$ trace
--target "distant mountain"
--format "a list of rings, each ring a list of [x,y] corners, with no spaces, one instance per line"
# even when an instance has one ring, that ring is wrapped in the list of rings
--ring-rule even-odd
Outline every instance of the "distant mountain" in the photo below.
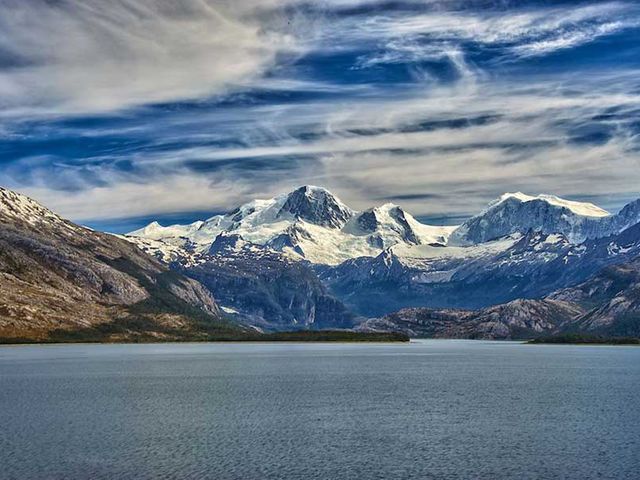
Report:
[[[358,322],[358,318],[330,293],[319,279],[309,263],[295,256],[246,241],[239,234],[222,232],[217,236],[206,251],[197,253],[167,244],[159,240],[151,240],[134,237],[124,237],[171,266],[171,268],[199,281],[212,292],[226,314],[238,323],[253,326],[265,331],[301,329],[351,328]]]
[[[356,313],[369,317],[378,317],[406,307],[454,308],[477,309],[522,298],[540,298],[556,290],[582,282],[603,267],[628,261],[640,254],[640,226],[636,225],[616,235],[574,244],[561,234],[546,234],[530,231],[525,234],[516,234],[479,245],[464,247],[430,247],[421,249],[422,257],[407,257],[405,252],[391,249],[373,258],[365,257],[347,261],[337,266],[317,266],[316,271],[332,293]]]
[[[420,308],[404,309],[377,319],[366,320],[357,328],[363,331],[385,331],[400,332],[415,336],[450,338],[475,338],[496,339],[533,338],[548,334],[581,333],[614,336],[640,337],[640,251],[636,248],[640,237],[640,225],[636,225],[618,237],[618,243],[610,243],[618,248],[625,239],[634,243],[634,258],[624,263],[605,267],[585,281],[573,287],[558,290],[541,299],[519,300],[474,311]]]
[[[226,215],[219,215],[187,225],[161,226],[157,221],[131,233],[127,236],[152,240],[160,240],[166,244],[196,252],[205,252],[220,233],[240,235],[245,241],[322,265],[337,265],[345,261],[363,257],[376,257],[389,248],[397,255],[409,258],[441,257],[443,252],[436,252],[428,247],[447,247],[447,254],[456,252],[456,248],[478,246],[514,235],[534,232],[546,235],[559,234],[573,245],[614,235],[640,222],[640,200],[631,203],[614,215],[590,203],[570,201],[551,195],[528,196],[522,193],[507,193],[490,203],[486,209],[458,226],[435,226],[422,224],[396,204],[387,204],[360,212],[354,211],[325,189],[312,186],[303,186],[293,191],[268,200],[255,200],[239,207]]]
[[[630,203],[614,216],[592,204],[571,201],[550,195],[529,196],[519,193],[502,195],[482,212],[459,227],[436,227],[422,224],[396,205],[387,204],[359,212],[352,210],[325,189],[307,186],[269,200],[257,200],[244,205],[230,213],[192,224],[162,227],[154,223],[129,235],[128,239],[189,275],[196,270],[202,276],[208,268],[217,276],[219,260],[211,261],[210,257],[232,257],[237,269],[248,264],[247,275],[272,269],[276,258],[285,263],[300,262],[305,270],[313,269],[328,295],[339,301],[357,316],[379,317],[404,308],[417,307],[467,309],[475,310],[520,299],[537,299],[557,290],[583,281],[602,267],[627,261],[640,251],[640,239],[634,236],[633,225],[640,223],[640,200]],[[282,313],[255,314],[257,306],[246,311],[248,304],[231,295],[217,283],[208,282],[215,296],[225,295],[225,306],[246,314],[247,318],[259,318],[261,324],[282,325]],[[276,282],[270,282],[272,291],[278,288]]]
[[[531,230],[545,234],[562,234],[574,243],[579,243],[589,238],[597,238],[616,233],[625,228],[613,221],[609,213],[592,204],[569,201],[550,195],[529,196],[519,192],[505,194],[491,204],[484,211],[465,222],[453,232],[450,238],[450,244],[455,245],[479,244],[516,233],[523,233]],[[633,223],[640,222],[640,216],[636,216]]]
[[[360,324],[357,329],[361,331],[374,332],[401,332],[413,337],[477,339],[522,339],[535,338],[556,330],[561,323],[570,321],[585,311],[580,306],[567,302],[545,299],[543,300],[518,300],[476,311],[447,309],[411,308],[401,310],[378,319],[370,319]]]
[[[160,240],[169,245],[180,247],[187,245],[195,246],[195,252],[205,252],[220,233],[238,235],[248,242],[319,264],[337,264],[348,259],[364,256],[374,256],[391,246],[402,244],[409,246],[436,243],[444,244],[454,227],[435,227],[422,224],[396,205],[387,204],[361,212],[354,211],[327,190],[319,187],[303,186],[289,193],[267,200],[255,200],[239,207],[226,215],[221,215],[187,225],[175,225],[164,227],[154,222],[141,229],[129,233],[128,236],[152,240]]]
[[[127,241],[73,224],[29,198],[0,187],[0,339],[5,341],[94,340],[114,340],[195,339],[207,338],[212,335],[239,331],[223,319],[220,311],[209,291],[196,281],[170,270],[163,264]]]
[[[640,256],[625,264],[608,266],[587,281],[575,287],[561,290],[552,294],[548,297],[555,301],[569,302],[584,309],[584,313],[562,322],[557,329],[557,333],[574,332],[582,332],[612,336],[627,336],[640,337]]]
[[[310,186],[303,186],[288,194],[282,206],[275,217],[278,219],[288,219],[293,218],[307,222],[315,225],[338,229],[343,227],[348,220],[354,216],[354,212],[348,207],[326,190],[321,188]]]
[[[640,237],[632,225],[640,223],[639,208],[640,201],[632,202],[615,215],[610,215],[596,206],[567,201],[551,196],[528,197],[521,194],[505,194],[482,213],[466,222],[452,233],[447,244],[416,245],[397,244],[375,257],[362,257],[348,260],[337,266],[315,266],[316,271],[333,294],[360,315],[378,317],[406,307],[452,308],[477,309],[521,298],[539,298],[561,288],[581,282],[604,266],[627,261],[640,253]],[[573,226],[580,226],[582,234],[577,234]]]
[[[459,228],[423,225],[396,205],[387,204],[360,212],[352,210],[325,189],[307,186],[273,199],[252,201],[229,213],[191,224],[164,227],[155,222],[129,236],[110,236],[73,224],[30,199],[0,188],[0,285],[4,294],[0,302],[0,338],[51,340],[69,338],[127,340],[206,338],[236,330],[223,317],[263,330],[346,328],[401,330],[409,334],[469,338],[526,338],[557,331],[635,332],[638,303],[637,260],[640,256],[640,200],[629,204],[614,216],[593,205],[568,201],[550,196],[529,197],[521,194],[506,194]]]

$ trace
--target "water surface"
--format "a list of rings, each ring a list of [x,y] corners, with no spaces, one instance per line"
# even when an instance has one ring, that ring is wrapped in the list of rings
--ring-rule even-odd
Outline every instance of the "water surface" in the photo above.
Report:
[[[607,479],[638,478],[640,463],[640,347],[522,345],[514,343],[458,341],[420,341],[406,345],[310,344],[202,344],[25,346],[0,348],[0,478],[30,479],[197,478],[252,480],[273,479]]]

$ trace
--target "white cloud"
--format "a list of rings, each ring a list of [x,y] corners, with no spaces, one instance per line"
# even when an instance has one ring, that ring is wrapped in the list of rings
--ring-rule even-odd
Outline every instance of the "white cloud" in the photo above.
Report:
[[[493,83],[459,94],[454,86],[417,97],[414,92],[405,99],[358,99],[342,105],[331,103],[260,107],[231,113],[232,127],[246,129],[256,128],[258,124],[279,139],[273,144],[241,148],[187,147],[158,152],[136,153],[130,158],[142,172],[134,181],[124,173],[102,172],[107,185],[87,188],[71,196],[48,191],[46,178],[40,179],[40,188],[30,192],[73,218],[113,218],[185,211],[229,209],[254,197],[268,197],[304,183],[321,184],[333,190],[355,208],[367,208],[383,198],[398,196],[397,202],[416,215],[464,215],[480,210],[487,202],[503,191],[519,190],[531,193],[550,193],[573,197],[615,194],[622,199],[636,197],[640,163],[636,140],[616,118],[605,122],[613,129],[612,138],[601,144],[571,142],[571,130],[608,111],[615,111],[622,117],[640,107],[640,95],[629,93],[635,72],[591,79],[577,88],[571,78],[533,81],[524,87]],[[319,159],[313,166],[301,160],[285,171],[216,169],[210,174],[185,170],[185,162],[227,162],[232,158],[238,166],[259,158],[303,158],[308,156]],[[430,119],[444,120],[474,117],[493,114],[494,120],[461,128],[443,128],[402,132],[401,127]],[[314,141],[301,142],[286,132],[304,121],[327,132]],[[175,132],[176,139],[191,128],[188,124]],[[361,135],[351,132],[369,129],[373,134]],[[613,210],[620,205],[605,204]],[[416,198],[401,198],[413,194]]]
[[[591,42],[597,38],[627,28],[640,25],[640,10],[631,3],[607,2],[588,6],[575,6],[544,7],[535,9],[503,11],[499,10],[475,11],[434,11],[422,14],[378,16],[346,28],[342,25],[336,26],[339,36],[341,31],[350,42],[376,40],[384,46],[386,52],[371,59],[365,59],[365,63],[386,62],[394,63],[400,59],[415,61],[432,58],[439,53],[435,49],[440,41],[450,45],[463,41],[470,41],[488,45],[499,44],[511,44],[509,52],[516,57],[548,54],[555,51]]]
[[[548,38],[527,43],[513,47],[511,50],[519,56],[537,56],[560,50],[569,48],[593,41],[599,37],[610,34],[629,26],[635,25],[638,23],[615,21],[592,26],[586,26],[582,28],[559,33]]]
[[[285,18],[279,9],[286,5],[296,5],[300,0],[251,0],[196,0],[189,2],[162,0],[63,0],[52,2],[41,0],[5,0],[0,11],[0,52],[10,67],[0,69],[0,108],[3,115],[26,116],[37,113],[54,115],[108,111],[152,103],[206,97],[242,86],[254,85],[268,67],[273,66],[279,53],[299,53],[307,49],[353,48],[364,42],[375,42],[383,46],[383,51],[361,59],[360,67],[369,67],[376,64],[447,58],[459,68],[467,67],[458,42],[473,41],[486,44],[511,43],[510,53],[517,56],[541,55],[591,41],[599,36],[639,24],[640,12],[630,3],[612,2],[580,7],[564,7],[498,12],[467,11],[449,12],[436,8],[427,13],[410,15],[375,13],[368,18],[307,16],[295,9]],[[346,0],[325,4],[328,11],[337,6],[356,6],[367,2]],[[300,81],[292,78],[276,80],[283,87]],[[443,2],[427,2],[432,6]]]
[[[636,197],[640,168],[637,137],[621,120],[639,109],[638,71],[617,69],[610,72],[533,74],[521,83],[482,69],[467,59],[465,41],[499,47],[502,54],[523,59],[585,44],[595,38],[638,24],[638,10],[630,3],[605,3],[584,7],[557,7],[499,12],[435,11],[421,15],[378,14],[363,22],[360,17],[294,18],[291,28],[274,11],[276,0],[230,2],[197,0],[176,11],[169,0],[57,2],[36,13],[35,0],[9,0],[10,9],[0,12],[0,47],[27,63],[18,68],[0,70],[0,93],[6,109],[38,109],[58,113],[113,110],[160,101],[208,96],[242,84],[329,94],[320,100],[259,104],[208,110],[177,112],[141,123],[131,122],[102,131],[78,129],[77,135],[119,134],[149,141],[153,148],[116,153],[116,157],[135,166],[135,172],[120,171],[104,157],[92,173],[103,181],[97,185],[78,174],[81,190],[74,193],[55,191],[47,172],[33,175],[26,192],[73,219],[103,219],[190,211],[227,209],[255,197],[267,197],[307,182],[327,186],[356,208],[366,208],[384,197],[406,197],[397,201],[417,215],[467,214],[477,210],[502,191],[544,192],[576,197],[614,193],[619,197]],[[370,46],[375,44],[355,67],[365,69],[391,63],[404,64],[428,59],[449,62],[458,75],[454,82],[438,82],[417,70],[414,84],[390,90],[374,84],[334,84],[289,73],[264,80],[259,75],[275,62],[278,52]],[[611,128],[611,138],[598,145],[571,142],[572,131],[609,112],[616,112],[612,119],[599,122]],[[284,172],[246,168],[198,170],[185,165],[235,161],[235,166],[270,157],[275,162],[288,157],[299,158]],[[493,120],[460,128],[404,129],[422,122],[466,119],[488,115]],[[232,138],[240,147],[217,146],[213,140]]]
[[[294,47],[291,38],[282,32],[270,31],[251,14],[259,6],[254,2],[240,2],[245,8],[223,1],[196,0],[189,2],[175,2],[167,0],[65,0],[54,2],[39,0],[6,0],[0,9],[0,51],[16,64],[0,71],[0,107],[22,113],[32,110],[54,114],[106,111],[150,103],[202,97],[212,95],[256,77],[274,62],[276,54]]]
[[[176,174],[163,177],[157,177],[147,182],[135,182],[124,180],[109,183],[103,186],[92,186],[77,192],[65,192],[63,195],[44,186],[25,188],[21,191],[67,218],[79,221],[87,219],[91,220],[125,218],[143,216],[152,212],[158,214],[186,211],[206,211],[215,208],[233,208],[248,192],[237,182],[214,182],[210,179],[192,175]]]

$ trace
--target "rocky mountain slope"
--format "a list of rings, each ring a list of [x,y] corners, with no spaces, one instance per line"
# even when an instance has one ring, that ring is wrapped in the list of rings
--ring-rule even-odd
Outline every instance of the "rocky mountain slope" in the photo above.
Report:
[[[136,237],[123,237],[167,264],[174,270],[202,282],[213,294],[220,304],[226,315],[236,322],[266,331],[279,330],[337,328],[349,328],[357,322],[357,317],[329,293],[307,261],[300,261],[299,257],[248,242],[238,235],[221,233],[205,252],[196,252],[157,240],[143,239]]]
[[[601,221],[610,217],[609,213],[592,204],[569,201],[552,195],[529,196],[518,192],[505,194],[493,202],[483,211],[465,222],[452,233],[450,240],[451,244],[460,245],[477,244],[516,233],[531,230],[545,234],[559,233],[570,239],[575,244],[596,236],[612,233],[609,229],[609,223]],[[594,225],[602,224],[602,232],[598,232]]]
[[[25,196],[0,187],[0,340],[48,341],[68,339],[109,340],[195,339],[206,338],[211,334],[237,333],[237,329],[225,321],[211,294],[201,284],[174,271],[127,241],[73,224]]]
[[[358,330],[365,331],[401,332],[413,337],[477,339],[521,339],[534,338],[555,331],[560,324],[569,321],[585,312],[579,305],[559,300],[545,299],[541,300],[516,300],[509,303],[475,311],[471,310],[457,310],[418,308],[403,309],[378,319],[369,319],[358,326]]]
[[[358,319],[342,303],[331,296],[307,263],[295,260],[281,253],[263,249],[242,240],[239,236],[220,234],[205,255],[200,256],[197,264],[186,267],[176,267],[181,271],[200,282],[212,291],[222,306],[238,322],[258,327],[264,330],[318,329],[351,328]]]
[[[533,338],[543,335],[567,333],[585,333],[609,336],[640,337],[640,255],[628,262],[605,267],[586,281],[574,287],[559,290],[542,299],[534,300],[516,300],[508,303],[474,311],[452,310],[438,310],[423,308],[404,309],[378,319],[367,320],[357,327],[363,331],[384,331],[401,332],[413,336],[440,338],[463,338],[512,339]]]
[[[251,202],[230,213],[187,225],[163,227],[155,222],[129,236],[120,237],[99,233],[67,221],[26,197],[0,188],[0,338],[51,340],[73,337],[89,339],[165,339],[204,338],[236,331],[222,317],[265,330],[348,328],[400,331],[419,336],[470,338],[526,338],[559,331],[587,331],[632,334],[637,327],[638,291],[637,271],[640,254],[639,201],[628,205],[614,216],[590,204],[581,204],[549,196],[529,197],[519,194],[507,194],[453,232],[449,228],[424,226],[397,206],[385,205],[362,212],[352,210],[324,189],[303,187],[270,200]],[[224,314],[212,298],[211,292],[220,301]]]
[[[561,290],[549,296],[549,299],[572,303],[579,306],[585,310],[583,314],[575,316],[561,323],[556,330],[561,333],[583,332],[613,336],[627,336],[640,337],[640,256],[633,261],[619,265],[608,266],[587,281],[575,287]]]

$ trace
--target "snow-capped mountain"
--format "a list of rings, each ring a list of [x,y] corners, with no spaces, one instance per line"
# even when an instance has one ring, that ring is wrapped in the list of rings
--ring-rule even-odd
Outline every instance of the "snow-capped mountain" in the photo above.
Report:
[[[295,191],[269,200],[255,200],[232,212],[189,225],[160,226],[152,224],[136,232],[129,239],[147,251],[168,262],[174,262],[187,271],[197,271],[203,275],[225,261],[233,263],[235,271],[243,265],[251,265],[250,271],[267,271],[277,263],[304,260],[301,264],[309,263],[330,294],[346,305],[357,315],[378,316],[406,307],[458,308],[477,309],[522,298],[539,298],[555,290],[583,281],[603,266],[624,262],[640,254],[640,200],[631,203],[613,215],[592,204],[569,201],[550,195],[529,196],[519,193],[502,195],[479,214],[458,227],[436,227],[422,224],[396,205],[388,204],[358,212],[349,208],[327,191],[316,187],[301,187]],[[226,295],[228,305],[251,317],[263,307],[240,302],[230,287],[224,291],[219,280],[212,289],[214,295]],[[237,281],[230,276],[224,281],[230,285]],[[245,267],[243,275],[251,275]]]
[[[332,228],[341,228],[354,215],[353,211],[325,189],[311,186],[303,186],[288,194],[284,203],[276,215],[277,218],[288,218],[292,217],[315,225]]]
[[[640,335],[640,265],[640,224],[601,244],[610,248],[611,253],[635,250],[635,255],[629,259],[600,269],[584,282],[555,291],[543,298],[531,299],[519,299],[477,310],[419,308],[406,308],[380,318],[369,319],[356,327],[363,331],[389,331],[404,332],[412,336],[455,338],[511,339],[534,338],[543,335],[570,333],[584,333],[594,335],[636,337]],[[592,255],[588,260],[588,265],[595,267],[594,259]]]
[[[64,219],[60,216],[32,199],[26,196],[8,189],[0,187],[0,218],[5,222],[16,223],[26,223],[33,227],[55,226],[66,231],[72,232],[80,228],[76,225]]]
[[[452,335],[449,323],[465,321],[472,329],[455,335],[475,335],[488,325],[495,325],[482,335],[513,335],[555,327],[545,319],[565,315],[573,319],[576,301],[549,297],[541,303],[521,299],[540,299],[554,291],[579,284],[604,267],[635,261],[640,257],[640,200],[630,203],[614,216],[591,204],[572,202],[546,195],[535,197],[507,193],[460,227],[436,227],[422,224],[396,205],[388,204],[359,212],[348,207],[326,190],[316,187],[303,187],[269,200],[254,200],[230,213],[190,224],[164,227],[154,222],[123,240],[73,224],[25,196],[0,188],[0,276],[18,314],[11,316],[11,329],[22,324],[23,312],[32,311],[31,296],[45,295],[48,311],[42,318],[55,318],[54,311],[82,323],[87,315],[99,315],[106,322],[106,307],[128,314],[127,305],[136,305],[166,286],[152,279],[166,278],[175,302],[205,305],[208,293],[187,277],[200,281],[239,322],[266,329],[315,328],[351,328],[365,317],[384,315],[408,306],[436,308],[413,321],[411,315],[400,320],[414,329],[416,321],[427,329],[438,327]],[[636,308],[636,287],[606,304],[608,319],[622,307]],[[161,260],[182,276],[177,277],[132,244]],[[221,315],[211,299],[208,313]],[[471,309],[451,313],[442,308]],[[25,296],[23,287],[28,284],[32,292]],[[513,300],[504,307],[489,308]]]
[[[528,196],[522,193],[507,193],[490,203],[486,209],[458,226],[434,226],[422,224],[399,206],[389,203],[360,212],[351,209],[326,189],[312,186],[303,186],[291,192],[266,200],[255,200],[243,205],[229,213],[186,225],[161,226],[157,221],[127,235],[147,241],[142,246],[153,250],[159,257],[174,258],[181,257],[177,248],[196,254],[205,254],[219,234],[232,234],[247,242],[317,264],[337,265],[345,261],[361,257],[375,257],[391,247],[398,256],[410,258],[457,256],[460,248],[486,245],[495,240],[532,231],[544,234],[560,234],[573,244],[617,234],[640,221],[640,200],[630,203],[615,216],[591,203],[571,201],[551,195]],[[160,244],[149,245],[149,241],[162,241]]]
[[[574,243],[578,243],[588,238],[595,238],[615,233],[611,214],[591,203],[574,202],[550,195],[541,195],[534,197],[518,192],[504,194],[479,214],[466,221],[451,234],[450,243],[456,245],[464,245],[477,244],[516,233],[525,233],[530,230],[547,234],[558,233],[565,235]]]
[[[265,330],[335,328],[351,328],[356,322],[356,316],[330,294],[307,262],[296,260],[285,254],[244,241],[236,234],[219,234],[206,254],[198,256],[198,260],[187,266],[178,264],[174,267],[200,282],[217,295],[217,299],[226,312],[232,312],[234,320]]]
[[[187,225],[175,225],[164,227],[155,221],[141,229],[128,233],[130,237],[162,241],[170,246],[192,245],[197,253],[205,253],[220,234],[235,234],[245,241],[319,264],[338,264],[348,259],[364,256],[376,256],[385,249],[398,244],[411,245],[446,244],[449,235],[456,227],[425,226],[395,204],[390,203],[361,212],[352,210],[326,189],[312,186],[303,186],[289,193],[266,200],[254,200],[224,215],[219,215]]]
[[[132,235],[153,240],[187,237],[198,231],[198,229],[205,223],[202,221],[197,221],[191,224],[185,225],[173,225],[164,227],[155,221],[148,225],[134,232],[131,232]]]

